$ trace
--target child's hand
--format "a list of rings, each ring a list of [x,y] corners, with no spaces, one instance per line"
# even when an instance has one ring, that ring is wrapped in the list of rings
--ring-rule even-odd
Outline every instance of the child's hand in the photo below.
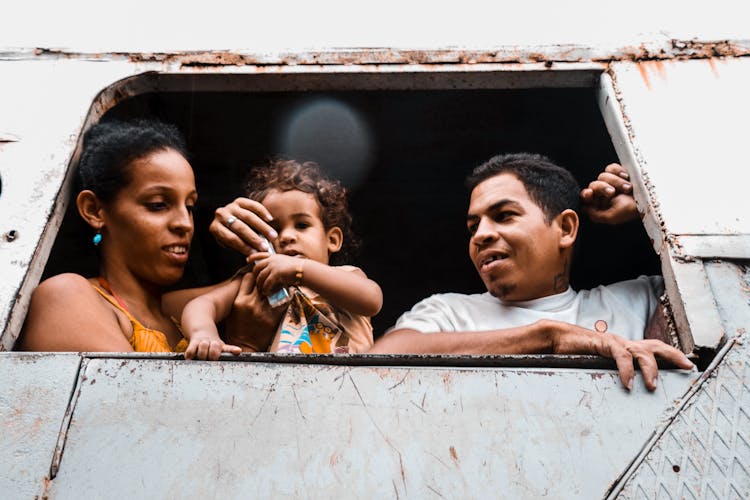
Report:
[[[186,360],[192,359],[205,360],[218,360],[221,354],[225,352],[237,355],[241,353],[242,349],[237,346],[224,343],[220,338],[214,334],[206,333],[205,334],[197,333],[191,336],[188,346],[184,354]]]
[[[296,275],[302,263],[300,258],[279,254],[271,254],[264,252],[259,252],[248,257],[248,262],[254,262],[253,273],[255,277],[255,286],[265,295],[269,295],[287,286],[296,284]]]

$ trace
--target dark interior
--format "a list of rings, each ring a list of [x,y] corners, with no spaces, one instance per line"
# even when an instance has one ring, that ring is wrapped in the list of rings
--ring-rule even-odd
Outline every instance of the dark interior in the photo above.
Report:
[[[355,231],[363,242],[354,262],[383,287],[385,300],[382,312],[373,319],[376,337],[394,323],[398,315],[429,294],[447,291],[481,292],[484,288],[468,257],[465,218],[468,196],[463,180],[472,168],[498,153],[526,151],[542,153],[573,172],[582,187],[617,158],[595,100],[593,88],[554,89],[466,90],[384,90],[317,92],[164,92],[141,95],[121,102],[102,118],[156,117],[176,124],[187,137],[200,195],[196,218],[196,234],[189,267],[180,286],[207,284],[227,278],[242,262],[240,257],[218,246],[206,230],[216,208],[239,196],[247,170],[271,156],[289,156],[302,160],[315,160],[348,184]],[[573,288],[585,288],[646,274],[660,273],[659,263],[639,221],[614,228],[592,224],[584,217],[572,278]],[[94,260],[91,233],[70,210],[60,230],[44,276],[70,271],[93,275],[97,269],[84,266]]]

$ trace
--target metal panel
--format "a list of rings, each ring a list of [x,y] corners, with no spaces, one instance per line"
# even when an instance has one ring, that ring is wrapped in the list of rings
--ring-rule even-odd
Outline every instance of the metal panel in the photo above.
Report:
[[[112,23],[108,12],[90,8],[91,3],[79,1],[68,2],[63,6],[52,2],[44,11],[48,19],[65,19],[64,23],[33,21],[39,12],[33,3],[20,3],[0,19],[0,30],[6,43],[18,46],[45,47],[68,47],[97,52],[106,49],[116,51],[154,51],[240,47],[260,49],[299,47],[408,47],[427,48],[446,45],[462,47],[553,44],[574,42],[600,45],[656,39],[668,41],[670,37],[687,39],[720,40],[749,34],[743,15],[747,5],[741,0],[721,0],[711,3],[712,8],[690,9],[679,0],[663,0],[655,4],[646,0],[630,0],[627,9],[614,10],[594,0],[576,0],[562,4],[536,0],[525,2],[487,2],[483,0],[466,0],[457,5],[437,4],[420,0],[407,2],[392,0],[363,4],[361,8],[353,9],[350,3],[340,0],[324,0],[313,4],[296,3],[293,9],[285,2],[236,2],[229,0],[213,0],[210,9],[175,9],[173,3],[133,0],[130,8],[118,13],[118,23]],[[164,34],[164,19],[170,22],[169,35]],[[138,26],[138,36],[133,36],[133,26]],[[148,10],[149,16],[140,15]]]
[[[750,114],[750,95],[747,91],[750,80],[750,58],[679,61],[675,60],[612,64],[611,69],[635,149],[652,189],[653,203],[657,203],[668,235],[727,235],[750,234],[750,212],[744,184],[736,175],[750,167],[750,160],[745,153],[747,121]],[[733,242],[728,240],[722,256],[730,256]],[[718,249],[714,243],[713,254]]]
[[[750,496],[750,342],[743,336],[727,342],[727,352],[717,359],[717,366],[706,371],[692,396],[686,399],[684,407],[680,407],[674,418],[642,459],[637,461],[627,475],[621,489],[615,489],[612,496],[623,498],[699,498],[743,499]]]
[[[676,238],[675,243],[679,247],[680,253],[686,256],[692,256],[707,259],[717,258],[738,259],[750,259],[750,235],[746,234],[740,235],[722,235],[718,236],[704,235],[682,235]],[[743,210],[738,206],[738,210]]]
[[[732,337],[745,334],[750,326],[750,261],[742,264],[721,261],[719,262],[708,262],[704,264],[705,269],[725,331],[728,337]]]
[[[639,379],[632,395],[625,392],[614,372],[566,369],[428,368],[383,368],[255,363],[191,363],[153,359],[91,359],[87,364],[57,476],[49,487],[53,498],[109,497],[200,498],[294,497],[327,498],[338,495],[349,498],[446,496],[463,497],[502,496],[524,498],[552,495],[556,498],[599,497],[635,456],[656,425],[662,412],[687,390],[695,374],[662,371],[657,392],[648,394]]]
[[[691,352],[695,347],[702,348],[717,349],[725,336],[723,325],[703,262],[699,260],[685,261],[676,258],[671,248],[662,251],[661,257],[665,286],[672,308],[681,345],[686,352]]]
[[[4,498],[31,498],[43,492],[48,478],[58,436],[76,380],[81,358],[76,354],[34,354],[0,353],[0,446],[0,495]]]
[[[104,64],[73,60],[39,61],[2,61],[2,76],[0,83],[0,129],[14,137],[15,141],[0,147],[0,174],[4,188],[0,200],[0,257],[0,325],[3,335],[0,341],[0,351],[10,349],[21,327],[31,291],[36,286],[67,203],[67,196],[62,195],[58,204],[57,199],[65,180],[69,161],[90,108],[94,104],[92,120],[96,115],[95,99],[102,88],[124,77],[123,70],[134,71],[121,62]]]

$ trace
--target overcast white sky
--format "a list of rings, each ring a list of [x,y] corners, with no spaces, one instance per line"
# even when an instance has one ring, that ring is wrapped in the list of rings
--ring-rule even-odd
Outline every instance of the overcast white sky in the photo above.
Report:
[[[280,0],[238,2],[225,0],[180,1],[130,0],[121,2],[84,0],[4,0],[0,17],[0,47],[49,47],[85,51],[147,51],[229,49],[266,51],[353,47],[385,47],[408,48],[439,47],[482,47],[562,43],[622,45],[661,38],[750,39],[750,0],[699,2],[667,0],[633,0],[614,2],[603,0],[536,1],[522,0],[511,2],[476,0],[439,1],[380,0],[365,2],[354,0],[330,0],[299,2]]]

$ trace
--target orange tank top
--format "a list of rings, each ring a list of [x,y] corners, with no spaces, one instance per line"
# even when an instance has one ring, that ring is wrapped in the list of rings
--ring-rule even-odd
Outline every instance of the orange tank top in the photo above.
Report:
[[[184,337],[177,343],[173,350],[169,345],[166,334],[160,331],[148,328],[140,323],[137,319],[132,316],[127,309],[120,304],[110,295],[99,287],[92,285],[95,289],[101,295],[116,308],[121,311],[127,316],[133,327],[133,333],[129,341],[131,345],[136,352],[184,352],[188,346],[188,342]]]

